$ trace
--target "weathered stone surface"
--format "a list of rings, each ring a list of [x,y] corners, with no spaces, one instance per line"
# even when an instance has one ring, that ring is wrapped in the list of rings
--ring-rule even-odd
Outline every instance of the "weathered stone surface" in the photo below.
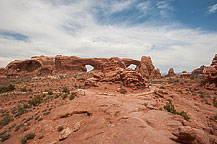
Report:
[[[208,136],[207,138],[207,133],[204,131],[199,129],[193,128],[189,126],[180,126],[177,130],[172,133],[177,137],[176,141],[181,143],[192,144],[206,144],[210,143],[210,140]]]
[[[168,77],[173,77],[177,75],[174,73],[174,69],[172,68],[170,68],[167,75],[165,76]]]
[[[186,72],[188,71],[183,71],[181,75],[182,78],[189,78],[191,75],[191,73]]]
[[[140,72],[142,76],[147,78],[151,76],[152,76],[154,70],[154,66],[153,66],[151,58],[148,56],[142,56],[141,59],[141,65],[139,71]]]
[[[209,89],[213,89],[213,90],[217,89],[217,53],[213,59],[212,63],[209,67],[205,68],[204,73],[205,71],[205,79],[206,83],[205,87]]]
[[[121,83],[126,86],[135,88],[137,86],[143,88],[145,84],[144,83],[146,78],[161,78],[160,70],[155,68],[150,57],[148,56],[142,56],[141,61],[125,58],[122,59],[117,57],[107,58],[81,58],[74,56],[66,56],[58,55],[55,57],[37,56],[27,60],[18,60],[14,61],[7,65],[6,69],[1,69],[0,74],[3,75],[11,76],[34,75],[45,75],[61,73],[74,72],[86,72],[87,70],[85,66],[90,65],[95,68],[90,72],[93,74],[93,78],[86,80],[85,85],[90,86],[97,86],[97,82],[108,82]],[[132,64],[136,65],[136,70],[126,68]]]
[[[67,138],[73,131],[72,129],[68,128],[67,128],[62,131],[61,132],[59,137],[59,141],[61,141]]]
[[[75,123],[74,127],[73,132],[77,132],[80,128],[80,122],[76,122],[78,123]]]
[[[196,69],[192,71],[191,76],[197,77],[202,76],[204,76],[204,69],[208,68],[206,66],[202,65],[201,67]]]

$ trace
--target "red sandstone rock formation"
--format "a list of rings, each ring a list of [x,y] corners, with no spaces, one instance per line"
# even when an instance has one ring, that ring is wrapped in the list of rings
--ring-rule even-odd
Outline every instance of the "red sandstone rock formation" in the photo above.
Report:
[[[156,77],[161,77],[161,75],[158,68],[158,70],[155,70],[155,68],[153,64],[152,63],[151,57],[147,56],[142,56],[141,58],[141,62],[140,66],[139,71],[143,77],[147,78]]]
[[[209,89],[215,89],[213,90],[217,89],[217,53],[213,59],[212,64],[204,70],[205,72],[205,79],[206,83],[205,87]]]
[[[168,77],[173,77],[177,75],[174,73],[174,69],[172,68],[170,68],[167,75],[165,76]]]
[[[191,75],[191,73],[186,72],[188,71],[183,71],[181,75],[180,76],[180,77],[185,78],[189,78]]]
[[[155,70],[155,68],[150,57],[146,56],[143,56],[140,61],[126,58],[122,59],[117,57],[107,58],[81,58],[74,56],[64,56],[58,55],[55,57],[37,56],[27,60],[17,60],[9,63],[5,69],[1,69],[0,74],[9,76],[36,75],[43,75],[60,73],[75,72],[86,72],[87,70],[85,66],[90,65],[94,67],[92,71],[94,78],[87,80],[86,85],[91,85],[96,86],[98,82],[102,82],[104,81],[117,83],[121,83],[126,86],[134,88],[142,88],[146,85],[144,85],[145,78],[155,78],[153,77],[161,78],[160,69]],[[126,68],[132,64],[136,65],[136,69],[134,70]]]
[[[196,69],[192,71],[191,76],[197,77],[200,76],[204,76],[204,69],[207,68],[206,66],[202,65],[201,67]]]

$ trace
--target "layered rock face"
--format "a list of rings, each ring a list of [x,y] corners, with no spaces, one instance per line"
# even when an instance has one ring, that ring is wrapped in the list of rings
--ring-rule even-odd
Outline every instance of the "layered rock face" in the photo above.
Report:
[[[217,88],[217,55],[216,53],[215,57],[214,57],[212,62],[210,66],[206,68],[205,69],[204,71],[205,75],[205,79],[206,83],[205,87],[209,89],[212,89],[216,90]]]
[[[122,59],[117,57],[107,58],[81,58],[74,56],[66,56],[58,55],[55,57],[49,57],[43,56],[33,57],[27,60],[17,60],[12,62],[8,64],[6,68],[1,68],[0,75],[14,76],[33,75],[44,75],[51,74],[66,73],[83,72],[87,72],[86,65],[90,65],[95,68],[91,71],[94,77],[87,81],[86,83],[91,85],[98,81],[105,81],[119,83],[117,82],[122,82],[125,86],[142,88],[146,85],[144,85],[145,79],[152,78],[161,78],[160,70],[155,68],[150,57],[148,56],[143,56],[140,61],[126,58]],[[126,68],[132,64],[136,65],[136,70]]]
[[[174,73],[174,69],[172,68],[170,68],[167,75],[165,76],[168,77],[173,77],[177,75]]]
[[[192,71],[191,76],[197,77],[200,76],[204,76],[204,71],[207,67],[203,65],[201,67],[196,69]]]
[[[191,75],[191,73],[186,72],[188,71],[183,71],[181,75],[180,76],[180,77],[185,78],[189,78]]]

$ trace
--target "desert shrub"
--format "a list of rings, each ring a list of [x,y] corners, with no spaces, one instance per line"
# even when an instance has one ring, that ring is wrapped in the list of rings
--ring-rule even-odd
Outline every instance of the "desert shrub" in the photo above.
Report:
[[[59,132],[63,130],[63,126],[60,126],[57,128],[58,132]]]
[[[31,98],[33,99],[29,101],[29,104],[35,106],[36,106],[41,103],[43,102],[43,98],[39,95],[35,96],[33,97],[35,98]]]
[[[217,113],[214,117],[213,115],[213,119],[216,120],[217,120]]]
[[[175,107],[172,103],[170,99],[169,102],[168,101],[164,107],[165,110],[173,114],[182,116],[184,119],[188,121],[190,118],[186,112],[185,111],[179,112],[176,111]]]
[[[2,135],[1,138],[1,142],[3,142],[9,139],[10,138],[10,134],[5,134],[7,135]]]
[[[201,80],[200,83],[200,85],[204,86],[206,83],[206,81],[205,80]]]
[[[62,99],[63,99],[67,98],[68,94],[63,94]]]
[[[31,132],[32,133],[28,133],[25,137],[27,140],[32,139],[34,139],[35,135],[35,133]]]
[[[19,90],[22,92],[27,92],[27,91],[26,87],[22,88]]]
[[[161,86],[160,89],[165,89],[165,87],[163,86]]]
[[[46,112],[44,112],[43,115],[49,115],[50,113],[50,111]]]
[[[38,121],[42,121],[43,119],[44,118],[39,118]]]
[[[62,92],[67,93],[69,93],[69,91],[67,87],[63,87],[63,88]]]
[[[25,104],[21,105],[17,105],[17,112],[16,117],[20,116],[29,111],[26,109],[30,107],[29,106]]]
[[[0,129],[4,127],[6,125],[8,125],[12,120],[13,122],[13,117],[10,115],[6,115],[3,117],[4,118],[0,120]]]
[[[176,114],[177,113],[175,108],[170,99],[168,104],[168,101],[164,107],[165,110],[171,113]]]
[[[205,103],[205,104],[210,105],[212,105],[206,100],[208,99],[204,99]]]
[[[5,87],[0,87],[0,93],[8,92],[11,91],[15,90],[15,89],[14,85],[10,84],[9,86]]]
[[[5,130],[1,132],[0,133],[0,139],[2,136],[3,135],[8,131]]]
[[[16,125],[15,132],[17,131],[25,125],[23,123],[21,124],[17,126]]]
[[[69,100],[73,100],[77,95],[77,94],[78,93],[74,92],[70,95]]]
[[[188,121],[190,118],[186,112],[184,111],[180,112],[177,112],[177,114],[181,116],[186,120]]]
[[[182,90],[175,90],[181,94],[183,94]]]
[[[217,107],[217,101],[215,97],[213,100],[213,106],[216,107]]]
[[[127,92],[127,90],[123,88],[120,88],[119,92],[122,94],[126,94]]]
[[[21,144],[26,144],[28,140],[33,139],[34,139],[35,135],[36,137],[35,133],[31,132],[32,133],[29,133],[22,138],[21,140]]]
[[[66,113],[65,115],[60,116],[60,118],[66,118],[72,115],[70,113]]]
[[[190,79],[192,80],[196,77],[193,76],[191,76]]]
[[[59,95],[57,93],[54,98],[55,99],[59,97]]]
[[[35,118],[35,120],[38,120],[40,117],[38,114]]]
[[[180,81],[177,79],[169,79],[168,82],[169,84],[174,83],[178,83]]]
[[[145,102],[144,105],[145,106],[147,106],[149,104]]]
[[[48,93],[48,95],[53,95],[53,94],[52,90],[49,90]]]

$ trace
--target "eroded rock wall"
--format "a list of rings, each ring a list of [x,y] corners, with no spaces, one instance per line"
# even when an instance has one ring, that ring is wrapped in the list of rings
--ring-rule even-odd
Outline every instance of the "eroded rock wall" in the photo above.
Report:
[[[117,57],[107,58],[81,58],[74,56],[67,56],[57,55],[56,57],[36,56],[30,59],[26,60],[19,60],[13,61],[8,64],[6,68],[2,68],[0,72],[1,75],[12,76],[36,75],[43,75],[63,73],[87,72],[86,65],[90,65],[94,68],[91,72],[93,73],[93,77],[86,82],[91,85],[91,84],[96,85],[97,82],[104,82],[121,83],[125,86],[131,87],[136,89],[137,88],[141,88],[145,87],[145,79],[154,78],[154,77],[159,78],[161,77],[160,70],[155,68],[150,57],[148,56],[142,56],[141,61],[127,58],[122,59]],[[135,70],[128,68],[131,64],[136,65]]]
[[[206,84],[205,86],[206,88],[216,90],[217,88],[217,54],[216,54],[212,61],[211,65],[209,67],[205,68],[204,72],[205,74],[205,78]]]

